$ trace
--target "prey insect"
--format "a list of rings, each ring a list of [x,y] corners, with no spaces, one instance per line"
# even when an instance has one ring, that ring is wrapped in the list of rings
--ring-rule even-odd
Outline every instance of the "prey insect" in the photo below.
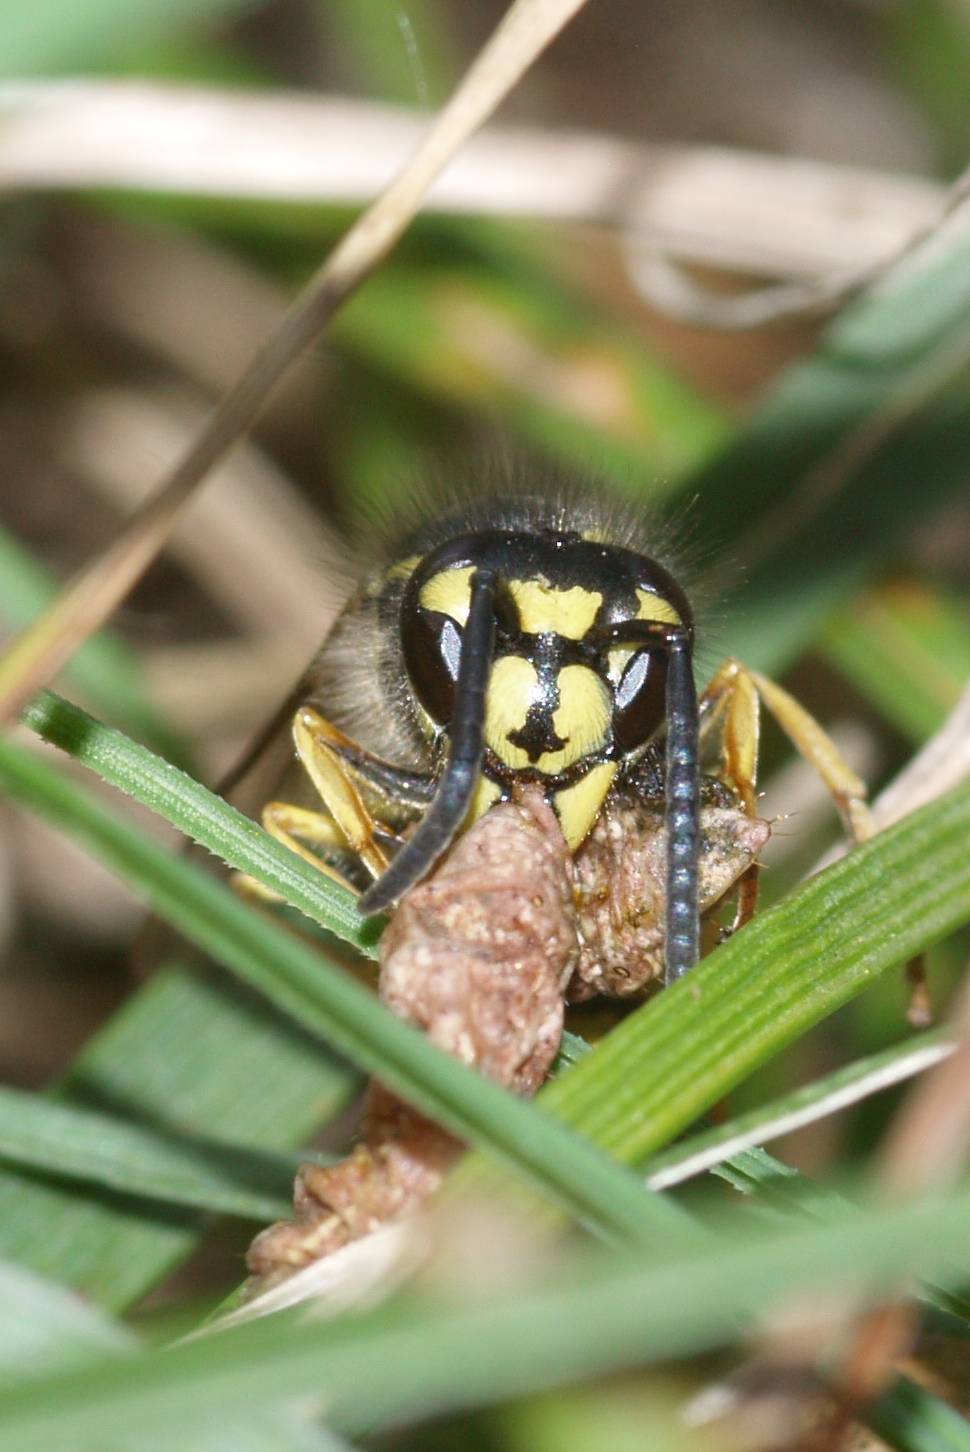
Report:
[[[313,864],[358,892],[362,914],[397,909],[381,944],[381,995],[397,1014],[421,1026],[436,1043],[519,1093],[535,1093],[552,1065],[562,1031],[564,1004],[600,993],[624,998],[683,976],[700,956],[704,923],[714,936],[739,928],[755,910],[759,853],[771,831],[755,814],[760,704],[764,703],[827,784],[855,841],[870,832],[863,787],[819,725],[783,689],[732,660],[719,668],[698,701],[694,683],[695,615],[678,573],[637,519],[592,492],[574,489],[558,496],[512,491],[449,509],[410,532],[365,581],[336,624],[305,686],[292,726],[297,757],[317,800],[274,799],[262,812],[266,829]],[[427,1196],[456,1147],[450,1137],[375,1085],[360,1145],[341,1166],[304,1168],[297,1182],[297,1218],[262,1233],[250,1254],[251,1269],[263,1280],[291,1271]],[[715,912],[733,891],[737,899],[733,923],[721,928]]]

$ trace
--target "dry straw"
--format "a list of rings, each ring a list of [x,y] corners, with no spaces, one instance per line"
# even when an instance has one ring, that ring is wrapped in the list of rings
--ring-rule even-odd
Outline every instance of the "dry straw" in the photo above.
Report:
[[[253,422],[268,395],[293,361],[320,334],[342,304],[389,253],[418,211],[430,185],[469,137],[488,118],[547,45],[582,6],[585,0],[515,0],[408,163],[349,229],[203,427],[186,454],[105,550],[86,566],[36,622],[16,638],[0,663],[0,720],[14,716],[66,664],[87,638],[104,623],[163,547],[180,515],[209,471]]]

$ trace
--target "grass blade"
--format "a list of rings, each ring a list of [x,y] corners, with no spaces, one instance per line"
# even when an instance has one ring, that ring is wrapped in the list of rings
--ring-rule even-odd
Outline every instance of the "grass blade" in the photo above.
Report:
[[[360,1079],[320,1043],[229,976],[193,962],[191,951],[184,946],[111,1020],[84,1048],[56,1093],[57,1102],[126,1120],[171,1140],[244,1142],[255,1153],[291,1149],[305,1142],[344,1107]],[[0,1253],[80,1291],[97,1304],[120,1310],[139,1298],[192,1250],[209,1221],[199,1211],[71,1180],[0,1168]]]
[[[63,1369],[111,1354],[134,1352],[138,1344],[135,1337],[123,1327],[62,1288],[20,1267],[0,1261],[0,1381],[6,1387],[24,1375]]]
[[[0,1263],[0,1407],[7,1389],[27,1378],[105,1363],[105,1357],[117,1362],[126,1361],[140,1349],[137,1339],[126,1329],[64,1289],[9,1263]],[[194,1452],[335,1452],[337,1441],[305,1425],[292,1414],[274,1409],[255,1409],[244,1425],[224,1425],[219,1431],[194,1439]],[[134,1452],[145,1452],[160,1445],[151,1427],[143,1427],[126,1445]],[[161,1446],[169,1441],[163,1433]]]
[[[961,1411],[938,1398],[922,1386],[908,1379],[900,1379],[879,1402],[867,1410],[865,1419],[875,1432],[900,1452],[966,1452],[970,1430],[966,1417]]]
[[[710,955],[688,977],[624,1020],[568,1073],[545,1087],[540,1096],[541,1104],[620,1160],[637,1166],[688,1126],[761,1063],[870,984],[877,974],[901,963],[970,919],[970,783],[907,817],[796,891]],[[475,1155],[460,1167],[455,1178],[470,1186],[486,1169]]]
[[[122,1193],[205,1211],[265,1221],[285,1216],[291,1212],[290,1183],[297,1164],[294,1158],[246,1149],[214,1140],[163,1133],[9,1088],[0,1086],[0,1159],[60,1177],[103,1186]]]
[[[649,1162],[646,1168],[647,1182],[654,1189],[668,1188],[708,1169],[750,1147],[761,1145],[840,1110],[928,1068],[953,1051],[940,1030],[913,1037],[881,1053],[865,1057],[779,1099],[678,1143]]]
[[[310,918],[369,957],[375,957],[378,926],[361,920],[353,896],[270,837],[261,827],[175,767],[112,728],[103,725],[77,707],[50,692],[44,692],[27,708],[23,719],[46,740],[64,750],[116,787],[155,811],[196,842],[234,868],[252,875]]]
[[[342,1423],[405,1415],[444,1406],[485,1405],[534,1388],[721,1345],[780,1299],[861,1278],[874,1298],[909,1272],[960,1274],[970,1200],[965,1191],[948,1202],[880,1212],[850,1212],[841,1222],[778,1233],[747,1225],[746,1234],[728,1233],[693,1250],[649,1262],[619,1259],[587,1267],[582,1276],[560,1274],[543,1289],[498,1295],[483,1304],[386,1307],[334,1323],[294,1322],[284,1314],[198,1341],[94,1369],[25,1381],[9,1392],[0,1411],[0,1452],[60,1452],[65,1440],[123,1440],[148,1423],[168,1428],[174,1446],[184,1445],[184,1429],[230,1405],[236,1411],[306,1396],[338,1407]]]
[[[685,1222],[672,1205],[642,1189],[637,1180],[533,1104],[516,1099],[435,1048],[414,1029],[398,1020],[348,975],[237,898],[225,885],[172,857],[103,810],[47,764],[9,743],[0,743],[0,782],[10,795],[69,832],[142,895],[163,918],[295,1018],[461,1136],[486,1145],[581,1220],[634,1241],[684,1233]]]

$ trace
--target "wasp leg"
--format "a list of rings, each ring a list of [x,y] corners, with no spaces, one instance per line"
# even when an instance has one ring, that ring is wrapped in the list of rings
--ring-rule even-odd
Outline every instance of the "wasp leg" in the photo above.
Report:
[[[367,808],[339,753],[339,746],[353,744],[312,707],[304,706],[296,714],[293,725],[294,740],[299,757],[322,800],[327,814],[342,835],[345,847],[358,857],[374,878],[380,877],[387,869],[388,859],[376,838],[377,825]]]
[[[356,782],[362,781],[381,806],[386,803],[388,818],[399,816],[402,804],[407,809],[421,789],[420,774],[401,771],[362,750],[311,706],[302,706],[294,717],[292,730],[298,757],[322,800],[322,809],[316,810],[283,801],[270,801],[262,811],[262,822],[268,833],[319,871],[359,895],[359,887],[347,879],[337,864],[341,858],[356,857],[373,877],[382,876],[390,860],[384,848],[402,845],[395,831],[373,816],[362,798]],[[275,901],[278,895],[242,874],[236,881],[245,892]],[[402,788],[403,804],[396,790]]]
[[[363,788],[368,797],[373,797],[378,807],[377,816],[382,826],[386,821],[401,819],[409,820],[425,811],[435,796],[436,778],[432,773],[394,765],[364,748],[321,715],[314,707],[308,705],[303,707],[294,720],[294,736],[299,731],[300,717],[306,717],[309,730],[324,743],[327,751],[336,755],[346,776],[356,785]]]
[[[334,820],[325,814],[282,801],[272,801],[263,808],[261,818],[263,827],[272,837],[325,875],[355,894],[360,890],[344,876],[326,854],[331,853],[338,858],[347,856],[350,850],[346,838]],[[283,901],[279,894],[246,873],[235,873],[232,878],[233,886],[247,896],[273,903]]]
[[[262,813],[262,824],[268,833],[319,871],[354,892],[358,891],[329,859],[328,852],[345,856],[350,850],[347,839],[333,818],[324,812],[319,812],[281,801],[272,801],[265,806]]]
[[[792,696],[774,682],[731,658],[718,670],[704,694],[701,705],[703,737],[707,738],[716,727],[720,730],[721,776],[737,793],[747,814],[754,816],[760,729],[760,702],[769,709],[802,757],[817,770],[837,807],[850,840],[857,844],[873,834],[872,818],[865,800],[865,785],[849,767],[826,732]],[[749,919],[756,907],[758,868],[755,863],[739,884],[737,913],[732,931]]]
[[[720,738],[721,774],[738,796],[747,815],[755,815],[755,796],[760,738],[760,713],[758,695],[752,675],[732,659],[723,664],[708,685],[699,702],[702,740],[705,744],[717,728]]]
[[[331,728],[336,733],[333,746],[350,776],[391,807],[395,814],[421,812],[427,809],[435,796],[436,782],[432,774],[395,766],[369,752]]]
[[[704,699],[709,719],[714,721],[724,712],[728,724],[739,700],[743,701],[740,718],[743,727],[757,711],[757,705],[750,702],[757,696],[770,711],[802,757],[815,768],[833,799],[851,842],[860,843],[873,835],[875,828],[867,802],[865,784],[847,764],[833,741],[820,725],[789,693],[766,677],[735,660],[728,660],[713,678]],[[732,766],[740,766],[742,774],[749,780],[752,802],[757,752],[757,729],[755,725],[753,745],[747,746],[737,739],[737,733],[725,729],[725,766],[731,779]],[[737,779],[736,784],[744,799],[745,782]]]
[[[699,703],[702,743],[719,727],[721,763],[719,777],[736,792],[746,816],[756,818],[756,790],[760,735],[760,709],[758,692],[751,674],[733,660],[725,663],[711,680]],[[735,887],[736,903],[734,919],[724,933],[729,937],[751,919],[756,911],[759,887],[760,865],[754,861],[740,877]]]
[[[718,721],[723,721],[722,759],[724,776],[738,791],[746,811],[752,813],[758,748],[758,698],[767,707],[802,757],[815,768],[832,797],[851,843],[856,845],[874,836],[876,826],[866,799],[866,785],[847,764],[833,741],[815,719],[784,689],[766,677],[735,660],[728,660],[717,672],[704,695],[701,705],[703,737]],[[932,1019],[923,961],[921,956],[906,965],[911,997],[908,1016],[914,1026],[925,1026]],[[744,903],[739,897],[739,916]]]
[[[833,741],[817,722],[792,696],[771,680],[755,672],[750,672],[761,698],[804,759],[814,766],[835,802],[850,841],[856,845],[875,835],[875,823],[866,799],[866,785],[847,764]]]

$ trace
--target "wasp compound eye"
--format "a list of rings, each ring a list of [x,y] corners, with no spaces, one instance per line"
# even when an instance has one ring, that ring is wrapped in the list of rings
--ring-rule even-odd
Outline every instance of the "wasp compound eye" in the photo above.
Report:
[[[414,836],[407,841],[385,873],[360,898],[361,911],[368,913],[383,911],[422,878],[450,844],[468,812],[482,763],[484,704],[494,639],[495,575],[488,569],[470,571],[465,646],[455,686],[455,710],[450,725],[450,742],[447,760],[430,807]]]
[[[666,713],[667,659],[666,652],[658,650],[634,650],[631,655],[628,648],[615,648],[609,654],[630,657],[620,665],[621,672],[614,696],[613,729],[616,746],[624,755],[649,741],[663,723]]]
[[[454,710],[455,694],[461,659],[462,629],[450,615],[417,606],[402,621],[402,644],[405,666],[420,704],[437,725],[444,726],[450,722]]]
[[[418,702],[437,727],[447,727],[452,722],[466,625],[469,617],[473,576],[478,565],[489,565],[473,541],[458,541],[428,555],[411,577],[403,597],[401,613],[401,643],[405,667]],[[501,639],[518,625],[513,599],[500,580],[494,580],[492,590],[494,625]]]

